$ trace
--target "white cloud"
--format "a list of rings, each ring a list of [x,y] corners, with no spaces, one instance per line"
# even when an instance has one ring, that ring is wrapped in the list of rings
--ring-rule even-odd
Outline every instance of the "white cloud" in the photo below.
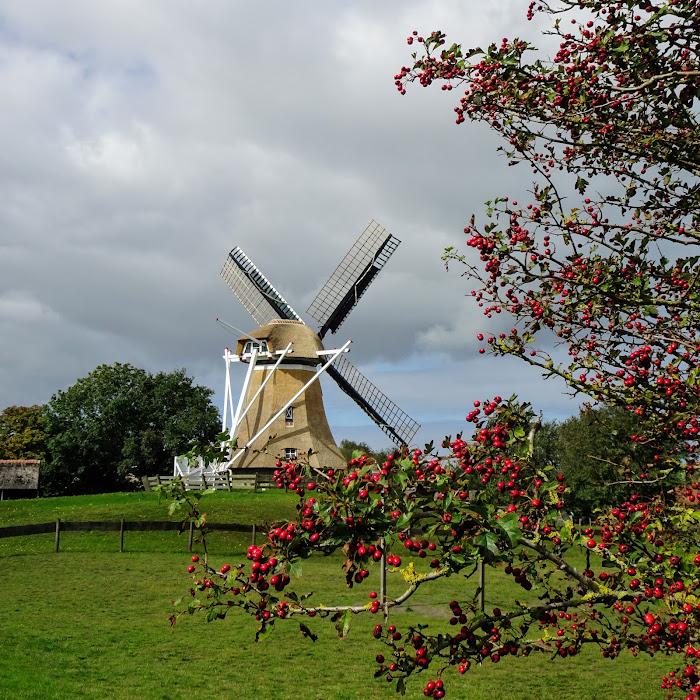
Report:
[[[83,171],[86,177],[104,177],[117,179],[136,187],[142,182],[147,182],[152,174],[151,164],[153,160],[155,147],[153,133],[147,125],[139,123],[128,126],[127,131],[119,132],[111,130],[92,138],[81,138],[69,136],[65,147],[69,157],[79,169]]]
[[[0,296],[0,324],[12,324],[17,323],[21,324],[61,320],[60,317],[55,311],[27,293],[10,290]]]

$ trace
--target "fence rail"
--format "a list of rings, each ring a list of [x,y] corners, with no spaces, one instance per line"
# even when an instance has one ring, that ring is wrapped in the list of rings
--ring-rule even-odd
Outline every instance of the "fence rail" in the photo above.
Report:
[[[119,520],[97,521],[63,521],[59,519],[52,522],[0,527],[0,539],[5,538],[41,534],[55,534],[55,552],[60,550],[60,533],[66,532],[112,531],[120,533],[120,541],[119,552],[124,550],[124,532],[129,531],[181,531],[181,524],[176,521],[133,521]],[[206,526],[209,531],[219,531],[251,533],[251,542],[255,545],[256,535],[261,526],[256,524],[224,523],[212,523],[208,522]],[[193,523],[189,524],[188,551],[192,550],[194,531]]]

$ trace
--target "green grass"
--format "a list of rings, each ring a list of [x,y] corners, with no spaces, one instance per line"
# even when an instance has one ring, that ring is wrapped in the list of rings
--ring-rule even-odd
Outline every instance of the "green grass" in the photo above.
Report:
[[[385,682],[372,679],[373,659],[381,647],[371,639],[370,630],[377,618],[356,616],[348,640],[339,640],[328,622],[311,620],[320,640],[314,644],[302,638],[295,622],[279,625],[272,635],[256,645],[252,620],[237,615],[208,625],[200,616],[183,618],[173,629],[166,623],[172,600],[183,594],[188,587],[186,541],[173,533],[127,533],[127,551],[119,555],[115,533],[65,533],[60,554],[53,554],[51,535],[0,540],[2,603],[0,607],[0,698],[157,698],[354,699],[392,698],[395,694]],[[485,664],[460,677],[452,670],[445,672],[449,698],[518,699],[661,698],[659,675],[674,664],[670,659],[624,656],[611,663],[591,649],[578,657],[557,662],[541,656]],[[108,496],[0,503],[0,522],[11,509],[16,522],[43,521],[52,512],[65,519],[132,519],[141,507],[153,519],[163,519],[163,507],[153,503],[149,494],[115,494]],[[303,562],[303,577],[294,583],[297,590],[315,590],[314,600],[325,603],[365,601],[367,592],[377,586],[375,572],[367,583],[352,592],[343,587],[339,558],[318,558]],[[400,627],[410,619],[445,626],[448,599],[468,597],[475,585],[455,576],[423,589],[410,601],[408,610],[391,615]],[[252,493],[217,494],[206,500],[213,520],[241,520],[241,513],[249,513],[252,519],[291,508],[294,502],[277,493]],[[526,593],[496,571],[488,576],[487,606],[501,605]],[[215,562],[240,558],[248,541],[227,533],[213,534],[211,548]],[[409,683],[409,697],[418,697],[428,675],[420,674]],[[389,592],[401,588],[400,574],[389,574]]]
[[[9,500],[0,502],[0,526],[47,522],[60,518],[64,520],[111,520],[123,518],[127,520],[169,520],[167,509],[154,492],[136,492],[132,493],[116,493],[66,497]],[[260,523],[266,521],[293,516],[297,498],[281,491],[257,492],[238,490],[230,492],[220,491],[206,496],[203,507],[212,522]]]

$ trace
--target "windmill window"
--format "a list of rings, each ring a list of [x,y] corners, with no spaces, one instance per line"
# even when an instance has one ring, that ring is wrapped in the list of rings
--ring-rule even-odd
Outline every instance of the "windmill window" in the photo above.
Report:
[[[247,341],[244,347],[243,354],[251,354],[253,350],[257,350],[258,353],[268,353],[268,346],[266,340],[262,340],[259,342]]]
[[[297,449],[295,448],[285,448],[285,459],[288,460],[292,460],[297,458]]]
[[[294,408],[291,406],[285,410],[285,423],[286,427],[292,427],[294,424]]]

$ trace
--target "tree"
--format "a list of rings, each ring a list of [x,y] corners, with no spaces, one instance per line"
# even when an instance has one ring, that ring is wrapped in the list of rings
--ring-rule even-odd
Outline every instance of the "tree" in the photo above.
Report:
[[[532,2],[528,14],[550,16],[560,46],[551,60],[533,57],[531,45],[517,38],[470,50],[446,42],[443,32],[407,37],[421,49],[394,78],[401,94],[412,83],[460,91],[456,122],[483,121],[503,137],[510,164],[526,163],[535,177],[529,203],[501,194],[487,204],[485,224],[472,217],[464,231],[476,259],[450,248],[445,259],[463,263],[473,298],[489,319],[512,317],[512,329],[486,336],[481,352],[515,355],[598,404],[627,411],[640,423],[623,450],[631,496],[606,510],[592,527],[577,528],[565,517],[566,475],[532,459],[538,423],[531,408],[515,399],[476,400],[466,419],[475,424],[472,440],[446,438],[442,448],[399,452],[380,464],[363,457],[346,470],[319,470],[290,462],[278,471],[277,480],[300,496],[297,519],[271,528],[266,544],[248,549],[249,564],[213,568],[206,558],[190,566],[193,582],[187,612],[206,610],[210,620],[240,609],[257,619],[263,635],[280,621],[301,617],[328,617],[344,635],[354,614],[385,612],[442,576],[473,576],[482,560],[511,574],[528,594],[505,609],[482,609],[473,597],[450,602],[449,625],[374,626],[374,637],[382,644],[375,673],[403,690],[408,676],[432,668],[437,676],[424,684],[424,696],[444,697],[443,673],[452,665],[464,674],[473,663],[499,663],[505,656],[544,653],[559,659],[577,655],[585,645],[598,646],[605,657],[614,658],[623,652],[674,655],[676,667],[661,680],[662,688],[700,697],[700,580],[699,483],[693,479],[697,464],[700,403],[698,372],[699,259],[693,246],[700,240],[700,133],[697,122],[700,81],[700,16],[695,0],[655,2],[564,0],[558,3]],[[418,555],[401,569],[406,591],[391,600],[351,605],[314,605],[290,583],[289,568],[300,558],[341,549],[345,555],[343,573],[349,586],[360,585],[383,554],[394,572],[403,565],[399,551]],[[567,557],[576,549],[592,552],[591,569],[576,570]],[[550,353],[552,338],[568,351],[568,360],[560,363]],[[685,501],[676,500],[675,480],[684,483]],[[304,636],[316,636],[302,623]]]
[[[368,444],[364,442],[357,442],[347,439],[343,439],[338,447],[346,461],[348,461],[354,457],[358,453],[364,454],[372,457],[372,451]]]
[[[342,455],[348,462],[355,457],[365,455],[373,459],[378,462],[383,462],[392,450],[388,449],[377,451],[372,450],[366,442],[357,442],[347,439],[343,439],[339,446]]]
[[[113,365],[102,365],[67,389],[54,395],[46,406],[45,417],[49,456],[41,480],[48,493],[75,494],[133,488],[135,477],[167,471],[174,455],[188,450],[193,442],[212,442],[220,427],[218,412],[209,399],[213,392],[208,388],[196,386],[183,370],[166,373],[151,374],[127,364],[117,363]]]
[[[643,489],[643,485],[628,483],[631,476],[631,457],[645,447],[636,443],[630,444],[630,436],[639,432],[639,421],[635,415],[617,407],[585,408],[579,415],[570,418],[561,423],[543,423],[536,436],[533,459],[537,465],[555,464],[565,476],[568,489],[566,508],[579,518],[589,519],[599,510],[622,500]]]
[[[9,406],[0,413],[0,459],[43,459],[46,450],[42,408],[41,404],[31,406]]]

